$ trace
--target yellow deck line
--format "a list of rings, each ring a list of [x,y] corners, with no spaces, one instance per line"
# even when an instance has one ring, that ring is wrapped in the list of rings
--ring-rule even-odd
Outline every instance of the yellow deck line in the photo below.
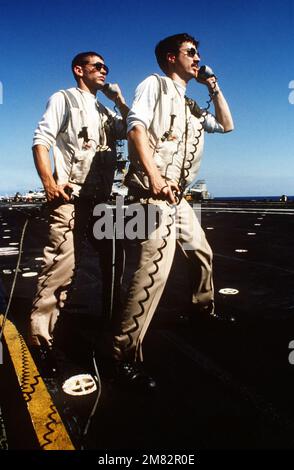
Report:
[[[74,450],[74,447],[57,410],[35,364],[24,340],[12,322],[6,319],[4,330],[4,337],[12,360],[23,397],[26,402],[29,413],[31,417],[32,423],[40,445],[43,450]],[[0,315],[0,325],[2,325],[4,315]],[[16,427],[17,425],[17,416],[16,418]]]

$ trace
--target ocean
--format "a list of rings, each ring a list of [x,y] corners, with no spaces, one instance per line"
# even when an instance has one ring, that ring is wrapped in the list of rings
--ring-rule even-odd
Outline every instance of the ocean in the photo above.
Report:
[[[214,197],[213,200],[218,201],[238,201],[267,202],[279,202],[283,201],[281,195],[279,196],[239,196],[219,197]],[[288,202],[293,202],[294,200],[294,196],[286,196]]]

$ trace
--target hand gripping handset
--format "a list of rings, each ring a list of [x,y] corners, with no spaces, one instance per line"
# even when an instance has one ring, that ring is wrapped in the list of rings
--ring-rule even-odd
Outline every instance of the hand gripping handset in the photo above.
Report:
[[[118,96],[119,92],[119,87],[117,84],[107,83],[103,86],[102,91],[109,99],[114,99]]]
[[[210,67],[206,65],[202,65],[199,70],[198,72],[197,79],[204,80],[209,79],[207,78],[215,77],[215,75],[213,71]]]

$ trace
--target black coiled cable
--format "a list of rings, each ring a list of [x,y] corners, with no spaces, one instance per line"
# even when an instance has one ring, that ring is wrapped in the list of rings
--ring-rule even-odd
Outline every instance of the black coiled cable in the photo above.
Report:
[[[190,172],[192,165],[200,140],[204,127],[204,123],[207,116],[212,101],[213,93],[207,101],[207,105],[202,111],[200,119],[200,123],[201,125],[199,129],[197,129],[197,133],[195,136],[195,140],[192,144],[194,148],[190,153],[190,157],[187,157],[187,151],[186,144],[187,146],[188,128],[188,123],[186,117],[185,132],[185,153],[183,161],[181,173],[179,183],[180,190],[179,199],[179,203],[182,198],[186,188],[186,182]],[[186,99],[185,108],[187,113],[187,107],[189,104],[189,99],[185,98]]]

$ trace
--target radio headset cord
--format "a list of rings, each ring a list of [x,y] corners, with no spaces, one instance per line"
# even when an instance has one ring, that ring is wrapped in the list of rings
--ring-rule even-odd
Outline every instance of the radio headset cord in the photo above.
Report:
[[[88,418],[85,426],[81,435],[81,441],[80,450],[85,450],[85,442],[92,419],[94,416],[96,412],[99,402],[101,394],[102,389],[102,385],[101,380],[96,361],[94,348],[92,351],[92,358],[94,369],[96,374],[95,379],[97,383],[97,396],[91,411]]]
[[[7,304],[3,318],[3,320],[0,331],[0,340],[1,342],[2,338],[6,321],[9,311],[14,292],[18,273],[21,260],[22,256],[22,251],[24,239],[25,234],[29,220],[29,218],[26,218],[25,222],[22,229],[21,236],[19,244],[19,251],[13,280]]]
[[[174,204],[170,204],[166,202],[173,210],[169,215],[171,222],[166,225],[167,233],[163,239],[163,244],[157,249],[159,256],[153,262],[155,268],[152,273],[148,273],[150,280],[150,284],[142,287],[146,294],[146,297],[138,302],[141,310],[138,314],[133,315],[133,320],[135,325],[125,332],[129,339],[129,341],[125,348],[130,348],[133,343],[132,333],[139,328],[139,324],[137,320],[139,318],[145,313],[144,304],[149,298],[150,296],[149,290],[155,283],[154,277],[159,270],[159,264],[163,257],[164,250],[167,245],[167,239],[171,233],[171,228],[175,221],[176,209],[183,197],[186,187],[186,183],[199,143],[201,135],[204,129],[204,123],[209,111],[213,97],[219,92],[215,91],[216,81],[212,86],[212,90],[210,94],[210,98],[205,102],[207,103],[206,107],[201,110],[200,126],[195,137],[194,148],[190,153],[190,157],[187,159],[188,118],[187,120],[187,109],[188,105],[193,115],[193,106],[197,106],[194,100],[185,97],[185,130],[178,144],[177,148],[173,154],[171,160],[166,167],[164,179],[167,183],[167,176],[168,168],[172,165],[180,145],[184,139],[185,145],[184,155],[179,182],[180,193],[175,193],[176,203]],[[171,115],[170,129],[162,136],[161,141],[166,140],[171,134],[175,116]]]

